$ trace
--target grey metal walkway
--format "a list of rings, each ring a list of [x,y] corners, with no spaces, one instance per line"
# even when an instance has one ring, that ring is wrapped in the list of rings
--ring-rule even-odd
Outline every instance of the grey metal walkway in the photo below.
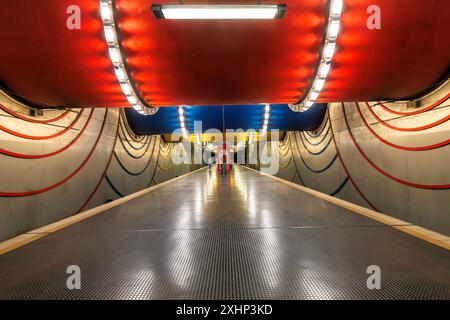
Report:
[[[237,167],[231,175],[219,176],[214,172],[200,171],[138,198],[43,238],[0,257],[0,298],[61,299],[348,299],[433,298],[450,299],[450,253],[446,250],[294,189],[251,171]],[[81,290],[68,290],[66,286],[68,265],[78,265],[81,269]],[[378,265],[381,269],[381,290],[368,290],[366,268],[371,265]]]

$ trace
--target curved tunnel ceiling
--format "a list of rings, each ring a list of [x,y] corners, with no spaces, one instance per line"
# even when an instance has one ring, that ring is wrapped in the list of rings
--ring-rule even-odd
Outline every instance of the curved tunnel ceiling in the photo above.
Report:
[[[153,0],[115,0],[116,17],[123,49],[131,76],[137,88],[148,104],[160,106],[179,105],[218,105],[297,102],[309,87],[317,65],[321,48],[327,9],[327,0],[262,1],[262,3],[286,3],[288,7],[285,18],[281,20],[257,21],[171,21],[155,19],[149,8]],[[114,74],[103,33],[98,0],[2,0],[0,4],[0,38],[3,44],[0,54],[0,81],[6,90],[37,106],[59,106],[122,107],[128,105]],[[329,102],[386,99],[415,95],[441,79],[447,74],[450,63],[449,23],[450,4],[448,0],[421,1],[401,0],[344,0],[340,31],[331,70],[318,102]],[[382,11],[382,30],[370,30],[366,27],[367,9],[371,5],[378,5]],[[67,9],[71,4],[81,7],[81,30],[66,29]],[[184,4],[197,3],[218,3],[217,1],[188,1]],[[237,0],[220,3],[249,3]],[[163,4],[170,1],[156,1]]]
[[[286,1],[289,11],[282,20],[216,20],[198,21],[176,20],[156,20],[148,9],[154,0],[116,0],[119,27],[122,35],[122,43],[129,67],[145,99],[157,105],[176,105],[180,104],[193,105],[277,103],[293,102],[304,93],[314,72],[321,45],[324,22],[324,0]],[[185,1],[184,3],[210,3],[214,1]],[[233,1],[233,3],[250,3],[246,1]],[[174,3],[169,0],[165,0],[160,3]],[[282,0],[271,3],[284,3]]]

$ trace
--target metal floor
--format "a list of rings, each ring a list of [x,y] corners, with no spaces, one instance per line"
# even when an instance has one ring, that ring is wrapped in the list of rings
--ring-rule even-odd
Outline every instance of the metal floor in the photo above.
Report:
[[[200,171],[134,200],[43,238],[0,257],[0,299],[422,299],[450,299],[450,253],[446,250],[294,189],[251,171],[237,167],[230,176],[218,176],[216,172]],[[69,265],[79,265],[81,269],[82,289],[70,291],[66,287],[66,270]],[[366,286],[368,265],[378,265],[381,269],[381,290],[369,290]]]

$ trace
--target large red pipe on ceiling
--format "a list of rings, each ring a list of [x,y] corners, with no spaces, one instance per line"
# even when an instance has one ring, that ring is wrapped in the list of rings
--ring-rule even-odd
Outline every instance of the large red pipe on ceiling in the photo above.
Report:
[[[254,21],[171,21],[155,19],[149,8],[152,3],[166,3],[174,1],[131,0],[116,0],[115,5],[122,46],[132,80],[148,104],[164,106],[181,104],[196,105],[275,103],[289,103],[298,101],[309,87],[318,62],[326,18],[327,0],[262,1],[262,3],[286,3],[288,7],[284,20]],[[0,40],[3,44],[0,53],[0,81],[5,90],[36,106],[111,107],[127,106],[127,102],[115,77],[104,38],[99,10],[99,0],[2,0],[0,4]],[[449,0],[416,1],[410,0],[344,0],[342,23],[331,71],[318,101],[325,102],[389,99],[417,95],[445,77],[450,66],[450,27],[448,23],[450,4]],[[81,30],[70,30],[66,27],[67,7],[77,5],[81,10]],[[369,30],[366,25],[367,7],[377,5],[381,10],[381,30]],[[187,3],[217,3],[217,1],[183,1]],[[220,3],[249,3],[249,1],[234,0]]]

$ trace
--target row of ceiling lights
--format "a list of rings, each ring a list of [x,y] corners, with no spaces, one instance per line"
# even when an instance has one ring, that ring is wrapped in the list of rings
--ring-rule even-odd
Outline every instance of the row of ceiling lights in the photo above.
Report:
[[[181,130],[183,134],[184,138],[189,138],[189,134],[186,128],[186,118],[184,108],[183,106],[179,106],[178,108],[179,122]],[[264,117],[263,124],[261,132],[261,136],[265,136],[267,134],[270,115],[270,105],[266,104],[264,108]],[[195,139],[197,143],[197,144],[201,144],[201,138],[200,134],[196,134]],[[253,132],[250,132],[249,139],[249,144],[252,143],[253,139]]]
[[[123,92],[131,106],[132,107],[141,114],[146,115],[150,115],[157,112],[159,108],[148,107],[141,101],[134,89],[128,76],[124,63],[124,59],[121,52],[114,20],[113,6],[111,0],[100,0],[100,8],[104,32],[109,52],[110,59],[114,67],[116,77],[119,82]]]
[[[183,136],[185,139],[189,139],[189,134],[186,127],[186,117],[185,113],[184,108],[183,106],[179,106],[178,109],[179,119],[180,127],[182,131]],[[198,132],[195,136],[195,140],[198,145],[202,145],[200,133],[199,135]]]
[[[324,48],[323,48],[319,67],[311,88],[304,102],[300,104],[300,111],[307,111],[315,102],[319,96],[321,91],[323,88],[331,66],[331,62],[335,51],[337,38],[339,31],[341,14],[342,12],[343,4],[342,0],[331,0],[329,17]]]
[[[267,132],[269,119],[270,117],[270,105],[268,104],[266,104],[264,110],[265,110],[264,115],[264,120],[262,129],[261,134],[261,136],[265,136]]]
[[[186,138],[190,137],[189,136],[188,132],[186,128],[185,118],[185,114],[183,106],[179,106],[178,109],[179,119],[180,127],[182,131],[184,137]]]

